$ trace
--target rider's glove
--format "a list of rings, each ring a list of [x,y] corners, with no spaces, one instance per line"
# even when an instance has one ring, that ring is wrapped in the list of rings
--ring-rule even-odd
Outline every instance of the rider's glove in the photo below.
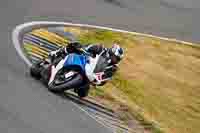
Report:
[[[56,51],[51,51],[49,54],[49,56],[54,57],[58,56],[57,55],[57,51],[58,53],[57,49]]]
[[[58,57],[62,55],[62,54],[66,54],[67,52],[65,47],[64,46],[58,49],[59,50],[51,51],[49,54],[49,56],[53,57],[57,57],[58,55]]]

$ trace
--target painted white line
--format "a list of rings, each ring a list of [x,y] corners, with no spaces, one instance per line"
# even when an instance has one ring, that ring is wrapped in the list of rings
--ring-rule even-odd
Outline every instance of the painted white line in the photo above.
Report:
[[[12,40],[15,48],[16,48],[18,53],[26,63],[29,66],[33,65],[31,63],[23,53],[21,47],[19,38],[21,34],[22,34],[24,29],[28,29],[31,30],[32,28],[46,26],[74,26],[85,27],[101,29],[114,31],[119,32],[126,33],[148,37],[155,38],[168,41],[175,42],[187,45],[191,45],[193,46],[200,47],[200,45],[188,42],[175,39],[162,37],[157,36],[153,35],[140,33],[134,32],[118,29],[106,27],[93,25],[83,24],[79,24],[64,22],[45,21],[44,21],[32,21],[34,22],[29,22],[16,26],[12,33]]]
[[[21,44],[19,39],[21,30],[25,27],[19,26],[18,26],[13,30],[12,34],[12,38],[13,44],[15,48],[20,56],[25,62],[28,66],[31,66],[32,64],[27,58],[24,54],[22,50]]]
[[[135,35],[139,35],[141,36],[155,38],[163,40],[169,41],[186,44],[186,45],[190,45],[198,47],[200,47],[200,45],[187,42],[179,40],[166,38],[152,35],[140,33],[134,32],[118,29],[111,28],[107,27],[93,25],[83,24],[78,24],[63,22],[39,21],[35,21],[33,22],[29,22],[19,25],[13,30],[12,34],[12,38],[13,44],[21,58],[25,61],[26,64],[30,67],[32,64],[29,60],[24,54],[22,49],[20,40],[21,35],[22,35],[28,31],[32,30],[32,29],[41,27],[46,26],[74,26],[85,27],[101,29],[114,31],[118,32],[134,34]],[[89,116],[94,119],[99,123],[104,126],[107,127],[106,125],[96,119],[95,117],[91,115],[85,110],[83,108],[72,102],[75,106],[84,112]]]
[[[193,46],[200,47],[200,45],[188,42],[175,39],[162,37],[157,36],[153,35],[140,33],[134,32],[118,29],[106,27],[93,25],[83,24],[79,24],[63,22],[45,21],[34,21],[32,22],[28,22],[17,26],[13,31],[12,38],[13,36],[13,42],[14,46],[18,49],[20,49],[20,43],[18,38],[20,34],[20,33],[23,29],[30,28],[30,29],[35,27],[50,26],[74,26],[85,27],[101,29],[109,30],[118,32],[134,34],[135,35],[139,35],[141,36],[155,38],[168,41],[175,42],[187,45]],[[19,55],[20,55],[29,66],[31,65],[30,61],[24,56],[22,51],[20,50],[18,50]]]
[[[188,42],[175,39],[171,38],[160,37],[158,36],[147,34],[140,33],[129,31],[118,29],[106,27],[93,25],[83,24],[79,24],[64,22],[45,21],[44,21],[32,21],[34,22],[29,22],[19,25],[13,30],[12,37],[13,43],[16,49],[18,49],[18,53],[29,66],[31,65],[31,63],[24,55],[21,49],[20,43],[19,41],[19,37],[22,31],[23,30],[29,28],[31,29],[36,27],[49,26],[74,26],[85,27],[101,29],[114,31],[119,32],[126,33],[148,37],[155,38],[168,41],[175,42],[187,45],[191,45],[193,46],[200,47],[200,45],[193,43]]]

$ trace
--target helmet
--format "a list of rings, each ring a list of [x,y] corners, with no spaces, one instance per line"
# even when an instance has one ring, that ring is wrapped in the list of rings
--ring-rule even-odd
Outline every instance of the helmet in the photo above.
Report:
[[[123,57],[124,53],[123,49],[117,44],[115,42],[111,48],[110,49],[111,58],[112,56],[113,60],[118,60],[113,62],[119,62]]]
[[[111,51],[114,55],[120,59],[123,57],[124,52],[123,49],[117,44],[115,42],[111,48]]]
[[[72,41],[67,45],[70,47],[79,47],[81,45],[80,42],[76,41]]]

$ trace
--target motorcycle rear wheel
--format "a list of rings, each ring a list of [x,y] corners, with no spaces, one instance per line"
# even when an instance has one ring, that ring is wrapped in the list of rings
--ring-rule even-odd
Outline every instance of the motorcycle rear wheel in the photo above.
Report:
[[[33,77],[38,80],[41,79],[41,76],[39,67],[36,65],[32,65],[30,69],[30,75]]]

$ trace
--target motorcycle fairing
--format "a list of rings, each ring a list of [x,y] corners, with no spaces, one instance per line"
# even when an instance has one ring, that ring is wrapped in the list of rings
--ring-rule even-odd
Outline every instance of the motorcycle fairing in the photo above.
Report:
[[[51,74],[50,79],[48,83],[48,84],[52,83],[52,82],[54,79],[58,71],[64,67],[77,66],[79,66],[84,72],[85,70],[85,66],[87,62],[86,60],[86,56],[81,55],[77,54],[73,54],[75,53],[67,55],[64,59],[60,60],[60,61],[56,66],[56,68],[53,64],[51,67]]]
[[[96,73],[94,72],[97,65],[99,59],[104,52],[103,50],[98,56],[97,54],[95,58],[91,57],[89,57],[89,64],[88,62],[85,66],[85,72],[87,76],[90,81],[91,82],[98,85],[99,84],[100,84],[105,81],[111,79],[109,78],[103,79],[102,77],[104,74],[104,72],[100,72]]]
[[[56,66],[55,68],[55,65],[52,65],[51,68],[51,73],[50,78],[48,84],[49,86],[50,82],[51,84],[54,79],[58,71],[62,68],[63,68],[64,64],[68,57],[67,55],[64,59],[60,60],[60,61]]]
[[[77,66],[78,66],[83,70],[81,71],[85,71],[85,66],[87,62],[87,57],[83,55],[76,54],[72,53],[73,54],[69,54],[67,59],[65,60],[64,67]]]

